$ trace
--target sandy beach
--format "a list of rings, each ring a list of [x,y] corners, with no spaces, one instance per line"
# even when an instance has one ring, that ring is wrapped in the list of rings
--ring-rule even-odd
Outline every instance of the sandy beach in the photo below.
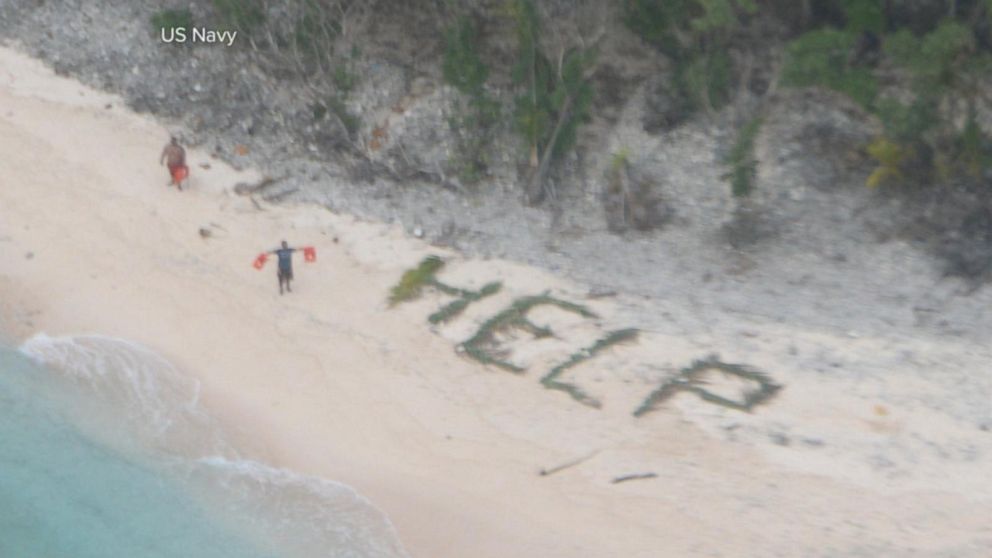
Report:
[[[205,406],[229,427],[245,453],[272,465],[348,483],[390,517],[410,555],[420,558],[751,556],[992,556],[992,433],[989,425],[918,403],[928,397],[950,397],[950,372],[989,375],[990,349],[968,340],[865,339],[777,325],[756,326],[760,339],[724,355],[767,371],[785,388],[769,404],[748,415],[685,395],[638,419],[631,414],[665,374],[713,351],[685,339],[646,332],[637,341],[608,349],[575,370],[577,380],[603,402],[601,409],[579,404],[563,392],[544,389],[538,381],[543,370],[612,329],[639,325],[615,318],[612,299],[587,299],[588,287],[510,262],[470,260],[406,236],[399,227],[365,222],[318,207],[268,205],[233,193],[235,184],[260,180],[256,170],[236,171],[204,150],[190,149],[192,176],[188,192],[166,187],[167,173],[156,161],[170,134],[169,125],[130,112],[120,100],[55,75],[43,65],[10,49],[0,49],[0,326],[15,345],[42,331],[48,335],[97,334],[130,339],[159,353],[201,383]],[[603,318],[589,321],[555,310],[534,311],[531,318],[560,334],[545,344],[521,344],[515,356],[530,365],[523,375],[470,361],[456,348],[484,321],[519,297],[546,292],[587,306]],[[796,374],[782,357],[789,345],[827,347],[852,363],[912,347],[921,366],[949,372],[931,383],[914,374],[899,382]],[[504,287],[447,324],[432,327],[426,317],[452,298],[434,292],[391,308],[386,298],[403,273],[432,253],[447,259],[443,280],[470,289],[498,279]],[[279,296],[273,262],[256,272],[251,261],[281,241],[317,247],[317,262],[297,261],[292,295]],[[982,380],[970,396],[992,401],[992,380]],[[654,477],[613,484],[617,477],[650,473]],[[649,362],[667,363],[653,377]],[[548,476],[539,473],[578,461]]]

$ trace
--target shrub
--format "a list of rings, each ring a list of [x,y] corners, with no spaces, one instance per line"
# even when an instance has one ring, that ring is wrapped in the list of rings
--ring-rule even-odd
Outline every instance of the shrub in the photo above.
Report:
[[[302,0],[299,18],[296,23],[293,38],[296,47],[310,58],[320,58],[330,53],[325,50],[333,50],[333,41],[338,37],[342,30],[341,22],[337,19],[335,11],[322,6],[315,0]],[[254,26],[262,23],[263,19],[259,18],[256,22],[248,24]]]
[[[741,128],[736,141],[727,159],[731,170],[723,177],[729,180],[733,196],[738,198],[749,197],[753,190],[757,169],[757,161],[754,155],[754,145],[763,123],[762,118],[758,117],[753,119]]]
[[[223,22],[238,30],[249,31],[256,28],[266,21],[263,4],[261,0],[212,0],[212,4]]]
[[[725,105],[729,101],[732,82],[732,70],[730,57],[725,51],[701,54],[681,64],[677,67],[675,76],[677,88],[688,102],[690,108],[694,110],[704,109],[709,110],[717,109]]]
[[[594,47],[573,48],[565,50],[565,45],[561,45],[562,55],[558,56],[558,67],[553,67],[540,48],[539,42],[541,23],[533,0],[513,0],[510,4],[510,12],[515,21],[518,44],[518,59],[513,72],[514,80],[522,90],[515,100],[515,126],[529,148],[531,169],[526,188],[528,202],[533,204],[543,199],[545,191],[544,180],[552,161],[557,160],[574,145],[579,125],[588,119],[593,93],[588,74],[593,65],[596,53]]]
[[[918,89],[923,93],[937,93],[939,89],[952,85],[955,75],[955,67],[965,60],[967,53],[973,50],[975,45],[973,33],[969,28],[953,20],[946,20],[920,40],[907,30],[902,30],[888,37],[885,42],[885,50],[894,60],[912,73]]]
[[[630,29],[673,59],[676,65],[674,79],[677,91],[689,102],[689,108],[711,110],[720,108],[730,100],[734,70],[729,48],[734,31],[740,24],[737,12],[754,13],[757,9],[756,3],[750,0],[739,0],[735,3],[728,0],[627,0],[624,5],[624,21]]]
[[[902,171],[902,165],[912,154],[910,150],[903,146],[891,141],[884,136],[876,139],[867,148],[868,153],[878,163],[878,167],[872,172],[866,182],[867,186],[873,188],[879,187],[889,181],[902,179],[905,175]]]
[[[346,64],[340,64],[333,69],[332,79],[339,93],[343,96],[351,92],[355,87],[357,80],[357,75],[350,70]]]
[[[470,19],[461,15],[445,32],[445,46],[443,58],[443,73],[445,81],[466,95],[476,95],[480,93],[488,77],[488,68],[481,59],[477,43],[477,29]]]
[[[920,141],[926,132],[935,126],[938,121],[937,108],[932,101],[925,99],[918,99],[909,104],[905,104],[888,97],[883,97],[877,103],[876,112],[885,127],[886,135],[896,141],[903,142]]]
[[[574,49],[566,54],[558,73],[559,78],[550,95],[550,102],[557,118],[561,122],[556,123],[557,137],[553,131],[549,139],[551,154],[554,158],[559,158],[571,149],[576,144],[578,127],[582,123],[587,122],[590,117],[589,111],[594,94],[592,86],[584,74],[593,63],[595,51]]]
[[[885,127],[887,137],[879,139],[869,148],[869,152],[880,165],[868,179],[868,185],[873,187],[893,179],[923,183],[934,180],[945,181],[955,177],[980,178],[983,170],[992,166],[992,148],[976,122],[976,104],[983,101],[984,80],[992,63],[992,57],[979,51],[974,32],[963,23],[947,18],[921,39],[904,29],[887,36],[884,44],[885,52],[910,75],[912,100],[907,104],[888,97],[878,101],[877,112]],[[948,100],[963,100],[968,104],[969,112],[962,129],[940,110]],[[900,173],[893,170],[900,165],[914,165],[913,173]]]
[[[694,0],[625,0],[623,8],[623,16],[625,25],[647,42],[654,45],[670,57],[679,58],[683,56],[688,46],[680,34],[688,22],[702,13],[702,7]]]
[[[486,94],[485,83],[488,77],[488,68],[480,57],[477,28],[468,17],[460,16],[446,29],[443,63],[443,74],[446,81],[467,97],[467,101],[456,108],[455,113],[449,120],[449,125],[458,137],[457,153],[452,161],[455,173],[466,183],[476,183],[484,177],[488,164],[487,154],[492,136],[491,130],[500,116],[500,105]]]
[[[161,11],[154,14],[151,18],[151,23],[157,33],[163,30],[167,30],[171,31],[180,28],[189,29],[193,27],[193,20],[191,12],[187,9],[174,10],[170,9]]]
[[[867,31],[878,34],[884,33],[886,20],[882,3],[877,0],[842,0],[842,7],[846,20],[845,29],[852,33],[861,33]]]
[[[806,33],[789,44],[786,50],[786,59],[782,72],[781,78],[784,85],[801,87],[810,86],[822,86],[846,94],[866,109],[870,109],[877,95],[878,87],[876,80],[870,69],[848,65],[848,58],[857,37],[853,33],[832,29],[823,29]]]

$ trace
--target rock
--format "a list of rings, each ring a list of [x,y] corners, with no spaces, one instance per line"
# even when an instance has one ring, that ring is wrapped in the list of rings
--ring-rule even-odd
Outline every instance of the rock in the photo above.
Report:
[[[791,441],[789,437],[782,433],[776,433],[778,432],[769,434],[771,441],[777,445],[785,447],[791,445]]]
[[[671,220],[674,212],[664,201],[660,191],[659,180],[626,159],[614,161],[607,173],[602,202],[606,213],[607,227],[614,232],[621,232],[630,228],[643,231],[659,228]]]

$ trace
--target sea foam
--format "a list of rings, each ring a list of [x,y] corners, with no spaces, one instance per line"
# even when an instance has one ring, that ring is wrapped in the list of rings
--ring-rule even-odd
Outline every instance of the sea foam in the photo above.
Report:
[[[206,518],[197,523],[211,526],[207,538],[222,539],[222,532],[240,541],[219,546],[230,550],[242,546],[236,555],[245,557],[264,556],[295,558],[342,557],[398,557],[407,556],[387,516],[346,484],[276,468],[243,455],[228,440],[221,425],[200,405],[200,384],[154,351],[127,340],[95,335],[55,337],[40,334],[24,342],[19,351],[37,366],[6,351],[0,365],[3,382],[18,381],[21,389],[8,389],[0,411],[0,420],[37,403],[45,407],[30,412],[44,412],[59,428],[28,433],[32,442],[23,446],[32,456],[7,455],[7,464],[38,458],[35,454],[61,450],[50,445],[65,444],[64,433],[70,431],[79,444],[99,449],[94,459],[110,459],[114,464],[79,463],[78,483],[94,483],[85,476],[120,467],[137,467],[140,474],[120,474],[120,482],[171,487],[161,511],[165,517],[181,501],[186,518],[158,518],[164,532],[133,533],[134,537],[157,541],[176,538],[174,527],[201,513]],[[112,517],[117,509],[129,509],[112,495],[84,490],[85,496],[73,496],[74,502],[55,503],[54,507],[77,505],[98,510]],[[202,546],[203,533],[185,533],[200,551],[190,555],[215,556]],[[50,467],[42,460],[18,474],[32,478],[32,471]],[[4,494],[0,490],[0,536],[3,531]],[[76,558],[87,554],[75,551],[71,554],[46,553]],[[42,484],[52,482],[45,474],[35,480]],[[63,481],[78,475],[70,471],[60,477]],[[172,557],[167,551],[145,555]],[[156,529],[151,521],[144,531]],[[61,488],[68,495],[74,487]],[[5,458],[0,455],[0,474]],[[62,468],[66,460],[55,459]]]

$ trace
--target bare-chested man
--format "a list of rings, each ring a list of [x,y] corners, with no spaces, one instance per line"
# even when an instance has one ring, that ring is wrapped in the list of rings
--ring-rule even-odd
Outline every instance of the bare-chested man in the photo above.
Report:
[[[163,150],[160,159],[160,164],[166,163],[172,180],[166,186],[176,185],[182,191],[182,181],[186,179],[188,175],[188,169],[185,162],[185,149],[179,145],[178,141],[175,137],[171,137],[170,142]]]

